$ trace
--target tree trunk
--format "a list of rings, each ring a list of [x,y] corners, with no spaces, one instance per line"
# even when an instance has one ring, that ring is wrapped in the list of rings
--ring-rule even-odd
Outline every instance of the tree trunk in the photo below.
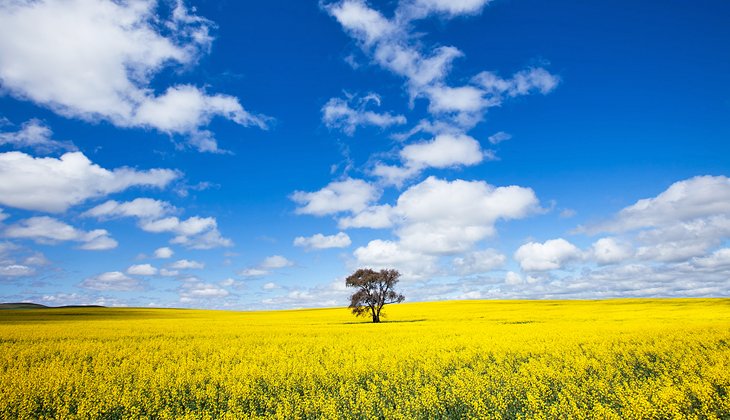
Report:
[[[378,323],[380,322],[380,318],[379,314],[377,314],[373,313],[372,317],[373,321],[373,323]]]

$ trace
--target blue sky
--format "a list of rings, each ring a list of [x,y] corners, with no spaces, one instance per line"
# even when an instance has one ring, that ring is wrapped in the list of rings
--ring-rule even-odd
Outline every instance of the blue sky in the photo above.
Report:
[[[728,296],[730,289],[730,37],[728,2],[570,2],[445,0],[268,2],[47,0],[8,2],[0,6],[0,300],[44,303],[260,309],[346,305],[345,277],[359,267],[396,268],[403,274],[401,285],[408,300],[689,296]]]

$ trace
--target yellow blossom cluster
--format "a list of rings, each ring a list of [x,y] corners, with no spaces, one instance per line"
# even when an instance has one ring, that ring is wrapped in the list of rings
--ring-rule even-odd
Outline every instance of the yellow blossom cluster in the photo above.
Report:
[[[84,308],[0,311],[0,418],[102,418],[117,419],[158,418],[473,418],[730,419],[730,299],[631,299],[598,301],[462,301],[389,305],[385,322],[376,325],[352,317],[345,308],[263,312],[242,312],[154,309]]]

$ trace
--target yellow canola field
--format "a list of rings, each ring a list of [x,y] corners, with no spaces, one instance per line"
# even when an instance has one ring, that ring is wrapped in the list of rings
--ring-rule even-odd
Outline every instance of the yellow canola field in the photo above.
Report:
[[[0,417],[5,418],[369,418],[587,418],[614,419],[730,418],[730,299],[689,299],[639,300],[593,301],[466,301],[388,305],[386,322],[375,325],[353,317],[345,308],[316,310],[257,312],[98,308],[0,311]]]

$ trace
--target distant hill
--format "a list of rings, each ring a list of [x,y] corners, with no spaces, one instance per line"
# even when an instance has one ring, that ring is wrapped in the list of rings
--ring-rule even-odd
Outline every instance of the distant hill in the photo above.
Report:
[[[0,310],[3,309],[46,309],[69,308],[102,308],[105,306],[97,305],[70,305],[55,307],[51,307],[40,304],[33,303],[27,302],[21,302],[19,303],[0,303]]]
[[[34,303],[22,302],[20,303],[0,303],[0,309],[41,309],[48,308],[47,306]]]

